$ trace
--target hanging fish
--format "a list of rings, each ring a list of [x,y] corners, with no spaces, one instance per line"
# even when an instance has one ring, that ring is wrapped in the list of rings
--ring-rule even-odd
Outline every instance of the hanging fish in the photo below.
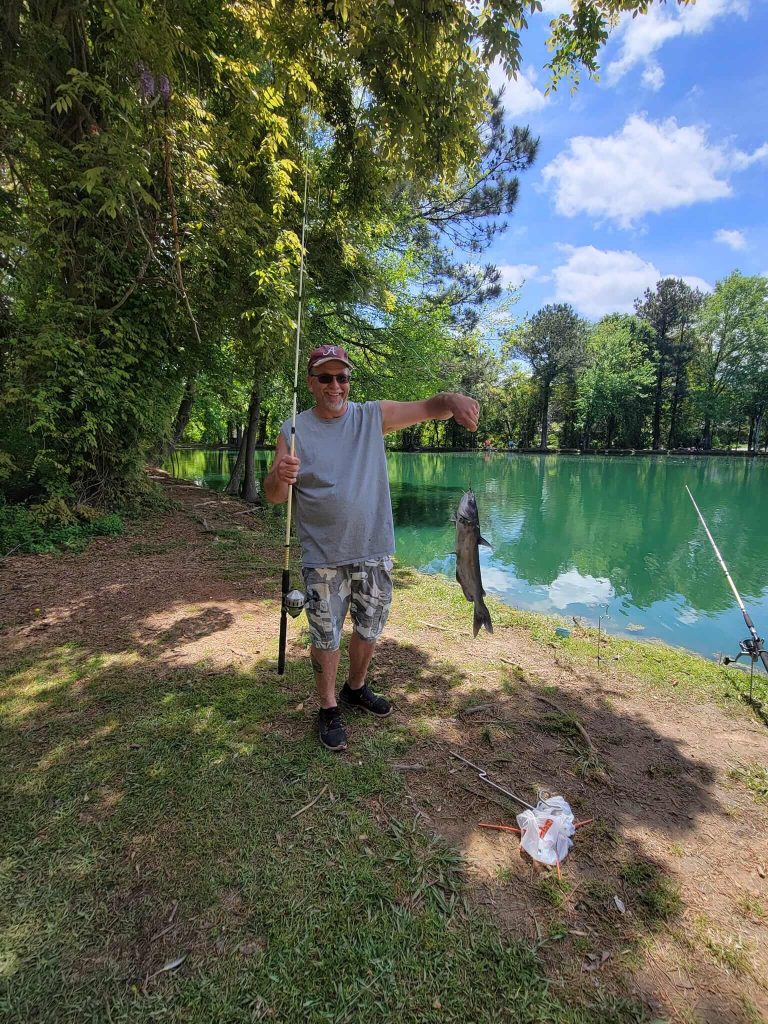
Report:
[[[483,625],[489,633],[493,633],[491,617],[483,599],[485,595],[480,572],[479,553],[479,545],[492,546],[480,534],[479,516],[475,493],[470,489],[461,497],[456,516],[456,578],[461,586],[466,599],[474,603],[474,615],[473,628],[475,638]]]

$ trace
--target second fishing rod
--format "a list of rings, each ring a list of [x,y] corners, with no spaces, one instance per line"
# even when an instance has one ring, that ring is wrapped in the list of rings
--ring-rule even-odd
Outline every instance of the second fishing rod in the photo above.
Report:
[[[729,585],[735,597],[749,632],[749,637],[739,643],[740,653],[734,658],[724,657],[724,664],[737,663],[741,657],[749,657],[751,662],[749,697],[750,703],[754,703],[753,692],[753,678],[755,666],[759,660],[768,673],[768,653],[765,649],[763,639],[759,635],[751,617],[745,606],[740,594],[735,585],[725,562],[704,518],[690,490],[686,485],[686,490],[700,520]]]

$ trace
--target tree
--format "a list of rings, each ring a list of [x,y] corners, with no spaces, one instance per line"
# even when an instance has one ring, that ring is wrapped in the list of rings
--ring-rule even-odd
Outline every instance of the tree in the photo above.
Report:
[[[671,405],[668,444],[677,443],[678,416],[680,403],[686,392],[686,368],[693,355],[693,321],[702,299],[702,294],[678,278],[666,278],[659,281],[654,289],[646,289],[643,298],[635,301],[635,308],[638,316],[649,323],[653,331],[653,349],[656,374],[655,379],[652,437],[651,447],[658,451],[661,441],[661,424],[666,382],[671,378],[674,382]]]
[[[334,190],[326,205],[331,217],[316,226],[327,244],[316,251],[341,255],[339,275],[328,258],[314,269],[315,288],[352,278],[376,229],[376,207],[393,189],[390,167],[412,181],[425,218],[437,199],[461,216],[509,204],[515,145],[525,160],[527,141],[521,136],[507,150],[488,148],[488,66],[497,58],[511,74],[520,67],[520,33],[539,5],[515,0],[492,0],[477,9],[461,0],[412,0],[375,4],[362,0],[298,3],[251,0],[226,5],[214,0],[177,0],[172,11],[146,0],[7,1],[0,41],[0,153],[3,310],[8,310],[8,329],[0,339],[2,433],[14,435],[15,486],[25,493],[60,493],[75,501],[110,502],[120,490],[137,484],[146,455],[183,423],[182,394],[190,395],[220,343],[236,347],[243,384],[260,390],[291,344],[299,250],[301,160],[308,109],[314,110]],[[586,0],[553,24],[552,79],[595,69],[596,54],[615,14],[647,9],[646,0]]]
[[[704,300],[696,324],[697,343],[695,373],[695,399],[702,425],[702,448],[711,449],[714,429],[718,422],[735,409],[747,407],[756,419],[759,409],[765,407],[767,397],[764,390],[765,354],[768,343],[768,281],[760,276],[744,276],[735,271],[716,285],[715,291]],[[755,440],[753,435],[750,439],[754,446]]]
[[[603,318],[590,330],[586,348],[586,364],[577,377],[577,401],[582,431],[581,450],[589,451],[593,432],[599,426],[604,427],[605,447],[612,447],[618,425],[632,408],[646,397],[654,381],[654,369],[646,354],[649,330],[648,326],[635,317],[618,314],[613,314]]]
[[[564,374],[574,372],[583,362],[586,332],[586,324],[569,304],[546,305],[526,322],[509,340],[507,353],[529,362],[540,389],[541,427],[539,448],[543,451],[547,448],[549,402],[552,384]]]

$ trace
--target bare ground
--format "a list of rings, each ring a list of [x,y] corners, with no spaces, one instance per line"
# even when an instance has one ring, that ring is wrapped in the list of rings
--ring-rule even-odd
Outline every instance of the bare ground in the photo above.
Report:
[[[768,1018],[768,808],[728,773],[736,764],[768,764],[768,729],[746,713],[731,714],[712,703],[642,684],[611,658],[599,669],[576,663],[521,630],[502,628],[491,638],[472,641],[469,630],[444,621],[434,606],[419,611],[416,585],[406,580],[398,590],[391,620],[374,662],[374,684],[396,700],[396,722],[417,736],[398,770],[403,773],[413,814],[464,852],[471,899],[492,914],[509,933],[539,943],[553,982],[566,995],[600,982],[644,1001],[652,1016],[682,1021],[749,1022]],[[180,506],[137,534],[95,540],[84,555],[10,557],[0,568],[1,665],[75,643],[94,653],[134,652],[160,670],[203,662],[245,670],[257,659],[276,655],[280,555],[269,549],[256,577],[232,578],[216,549],[223,529],[260,530],[260,516],[237,501],[156,475]],[[449,755],[452,749],[488,769],[492,778],[531,801],[539,788],[565,795],[579,819],[593,819],[578,830],[574,849],[563,866],[563,882],[520,853],[515,834],[479,828],[479,823],[514,825],[515,808]],[[274,728],[287,737],[313,728],[313,695],[301,691]],[[586,742],[572,724],[576,718],[594,745],[597,761],[585,765]],[[305,655],[297,624],[292,626],[289,659]],[[354,722],[348,755],[354,758]]]

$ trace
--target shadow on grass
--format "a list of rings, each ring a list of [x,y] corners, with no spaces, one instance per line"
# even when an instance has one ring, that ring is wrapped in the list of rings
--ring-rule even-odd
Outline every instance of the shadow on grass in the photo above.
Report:
[[[418,646],[383,640],[375,658],[374,675],[383,689],[390,682],[398,696],[398,707],[415,741],[404,764],[411,804],[428,828],[436,830],[475,864],[475,897],[493,907],[493,915],[508,934],[534,940],[557,983],[586,998],[600,977],[607,991],[638,993],[653,1016],[666,1013],[664,1004],[671,991],[703,1021],[751,1021],[745,984],[748,967],[737,977],[712,961],[705,937],[690,929],[695,907],[708,893],[693,894],[692,909],[667,851],[690,844],[693,857],[707,832],[702,820],[721,819],[725,835],[733,830],[733,805],[722,803],[716,792],[717,774],[708,762],[697,757],[686,742],[661,733],[646,715],[628,710],[620,686],[597,677],[593,687],[563,693],[513,664],[500,665],[497,679],[491,684],[454,664],[435,661]],[[521,807],[483,784],[474,771],[451,757],[452,749],[488,770],[493,780],[535,804],[539,790],[565,795],[579,820],[591,821],[577,833],[574,852],[564,866],[561,882],[521,854],[517,837],[478,828],[480,822],[512,824]],[[671,935],[677,951],[679,988],[647,967],[645,952],[651,938]],[[590,752],[575,723],[585,725],[595,750]]]
[[[413,644],[382,640],[373,667],[374,684],[394,695],[399,712],[392,721],[352,721],[350,751],[338,757],[321,750],[313,737],[312,678],[308,663],[293,650],[285,677],[277,677],[271,662],[259,659],[248,672],[214,669],[201,664],[174,669],[70,646],[31,657],[6,675],[1,688],[0,782],[6,827],[0,862],[0,1013],[5,1020],[224,1021],[508,1021],[583,1024],[638,1021],[643,1013],[608,978],[595,987],[596,972],[564,981],[565,934],[576,920],[590,940],[574,950],[579,959],[607,951],[632,975],[629,953],[657,930],[674,924],[682,909],[674,882],[645,846],[644,832],[685,837],[699,813],[726,813],[712,794],[712,772],[639,717],[615,710],[609,701],[568,699],[568,711],[588,724],[613,773],[610,786],[572,775],[575,757],[560,731],[542,731],[541,688],[511,666],[501,687],[472,683],[471,674]],[[486,887],[494,902],[493,916],[466,902],[463,865],[452,847],[474,856],[481,821],[512,819],[448,755],[453,746],[489,767],[497,779],[530,799],[539,785],[566,792],[579,815],[598,819],[583,832],[562,884],[518,858],[514,841],[496,836],[499,859],[509,870]],[[531,943],[520,922],[535,903],[553,910],[543,934]],[[426,768],[407,789],[398,765],[406,757]],[[736,998],[719,994],[721,1020],[740,1020]],[[631,910],[631,926],[614,908],[617,893]],[[218,620],[202,616],[193,628],[214,631]],[[648,981],[638,974],[634,990],[648,997]],[[484,703],[494,704],[487,717],[469,712]]]
[[[463,894],[462,861],[451,849],[419,828],[402,804],[403,782],[390,765],[410,743],[405,728],[376,722],[353,726],[354,749],[336,758],[319,748],[311,733],[312,713],[296,703],[312,686],[308,666],[295,662],[282,680],[265,660],[246,673],[192,666],[160,675],[153,664],[124,663],[68,647],[28,660],[3,678],[0,749],[4,830],[0,863],[0,1017],[9,1022],[81,1020],[138,1021],[381,1021],[508,1020],[510,998],[521,1008],[516,1020],[587,1024],[604,1002],[593,995],[588,1009],[568,1006],[551,993],[541,965],[528,945],[505,938],[486,916],[468,912]]]

